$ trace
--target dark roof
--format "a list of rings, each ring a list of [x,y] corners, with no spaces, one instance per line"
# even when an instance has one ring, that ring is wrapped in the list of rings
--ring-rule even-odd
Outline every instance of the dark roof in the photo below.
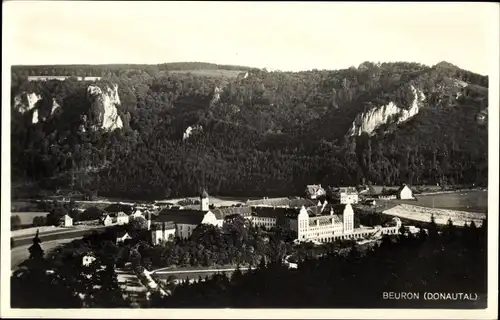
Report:
[[[333,211],[333,214],[343,214],[344,210],[345,210],[346,204],[328,204],[325,208],[323,212],[324,215],[330,214],[331,211]]]
[[[208,198],[209,196],[206,190],[204,189],[202,193],[201,194],[201,198]]]
[[[230,215],[234,215],[236,214],[240,215],[244,217],[249,216],[252,214],[252,208],[248,207],[227,207],[223,208],[219,208],[210,210],[216,217],[219,221]]]
[[[283,208],[263,207],[254,207],[252,211],[252,216],[274,218],[287,217],[291,214],[294,215],[298,210],[295,208]]]
[[[322,207],[316,206],[312,207],[307,208],[307,211],[308,215],[312,216],[313,215],[320,215],[322,211]]]
[[[188,224],[197,225],[201,223],[205,215],[209,211],[193,210],[185,210],[167,209],[163,209],[158,215],[154,217],[154,220],[159,221],[171,221],[178,224]]]
[[[331,220],[333,219],[334,223],[342,223],[343,221],[343,215],[337,214],[333,214],[335,215],[326,215],[314,217],[311,217],[309,220],[310,225],[315,224],[318,220],[320,225],[329,224],[331,224]]]

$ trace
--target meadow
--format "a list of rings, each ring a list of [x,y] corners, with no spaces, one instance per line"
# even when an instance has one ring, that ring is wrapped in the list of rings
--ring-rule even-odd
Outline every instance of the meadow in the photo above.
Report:
[[[391,200],[391,204],[407,204],[425,207],[464,211],[483,213],[487,213],[488,207],[488,191],[462,191],[460,192],[446,193],[427,195],[415,195],[416,200]]]

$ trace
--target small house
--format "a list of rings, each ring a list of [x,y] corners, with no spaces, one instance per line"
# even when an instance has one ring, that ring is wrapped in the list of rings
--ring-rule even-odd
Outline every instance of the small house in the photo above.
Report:
[[[143,214],[141,210],[140,209],[136,209],[132,212],[131,216],[135,218],[141,216],[143,216]]]
[[[341,204],[354,204],[358,203],[359,199],[359,196],[357,191],[356,188],[348,187],[340,187],[337,192],[337,196]]]
[[[129,222],[129,216],[127,215],[123,212],[119,212],[116,216],[116,221],[118,225],[128,224]]]
[[[60,219],[60,225],[64,227],[69,227],[73,226],[73,219],[67,214]]]
[[[101,219],[101,223],[105,226],[109,226],[113,224],[113,220],[111,216],[110,215],[106,215]]]
[[[412,190],[405,184],[404,184],[398,189],[397,194],[397,198],[400,199],[404,200],[405,199],[414,199],[412,192]]]
[[[85,266],[90,266],[96,259],[93,255],[89,254],[88,254],[84,256],[83,255],[82,261],[82,265]]]
[[[125,231],[121,231],[117,233],[116,238],[116,242],[117,244],[123,242],[127,240],[132,239],[130,235]]]
[[[312,199],[317,199],[322,196],[326,195],[326,191],[322,188],[321,184],[317,185],[307,185],[306,189],[306,193],[309,198]]]

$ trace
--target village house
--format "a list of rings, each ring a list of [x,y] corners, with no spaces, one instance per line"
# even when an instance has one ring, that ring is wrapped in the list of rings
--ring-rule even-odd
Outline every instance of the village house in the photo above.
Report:
[[[112,217],[108,214],[104,215],[101,219],[101,223],[105,226],[109,226],[113,224],[113,220]]]
[[[61,217],[60,221],[60,225],[63,227],[69,227],[73,226],[73,219],[67,214],[62,217]]]
[[[132,239],[132,237],[127,233],[129,232],[123,231],[118,231],[116,235],[116,243],[118,244],[130,239]]]
[[[82,261],[82,265],[87,267],[91,265],[96,259],[92,254],[87,254],[83,256]]]
[[[118,225],[122,225],[130,223],[129,222],[129,216],[127,215],[123,212],[120,212],[116,214],[116,222]]]
[[[321,184],[317,185],[307,185],[306,188],[306,194],[310,199],[314,199],[313,200],[323,196],[326,195],[326,191],[322,188]]]
[[[334,193],[334,197],[339,200],[340,204],[354,204],[358,203],[359,199],[359,196],[357,191],[356,188],[350,187],[342,187],[337,189]]]
[[[405,184],[403,184],[397,191],[397,198],[400,199],[404,200],[405,199],[414,199],[412,190]]]
[[[140,209],[136,208],[135,207],[130,216],[130,217],[134,217],[135,218],[140,216],[144,216],[142,211]]]
[[[162,222],[164,221],[156,221],[151,224],[150,228],[151,232],[151,240],[153,245],[157,245],[168,241],[172,241],[176,235],[176,224],[172,221]]]

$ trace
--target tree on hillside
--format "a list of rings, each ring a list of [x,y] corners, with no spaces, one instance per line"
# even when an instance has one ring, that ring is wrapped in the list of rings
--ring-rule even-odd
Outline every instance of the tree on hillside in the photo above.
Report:
[[[65,215],[69,213],[67,211],[63,206],[59,205],[58,206],[51,210],[49,214],[47,216],[47,224],[50,225],[58,226],[60,223],[61,218]]]
[[[131,230],[143,230],[147,229],[148,225],[148,223],[145,217],[141,216],[133,217],[133,216],[129,218],[129,223],[128,225]]]

